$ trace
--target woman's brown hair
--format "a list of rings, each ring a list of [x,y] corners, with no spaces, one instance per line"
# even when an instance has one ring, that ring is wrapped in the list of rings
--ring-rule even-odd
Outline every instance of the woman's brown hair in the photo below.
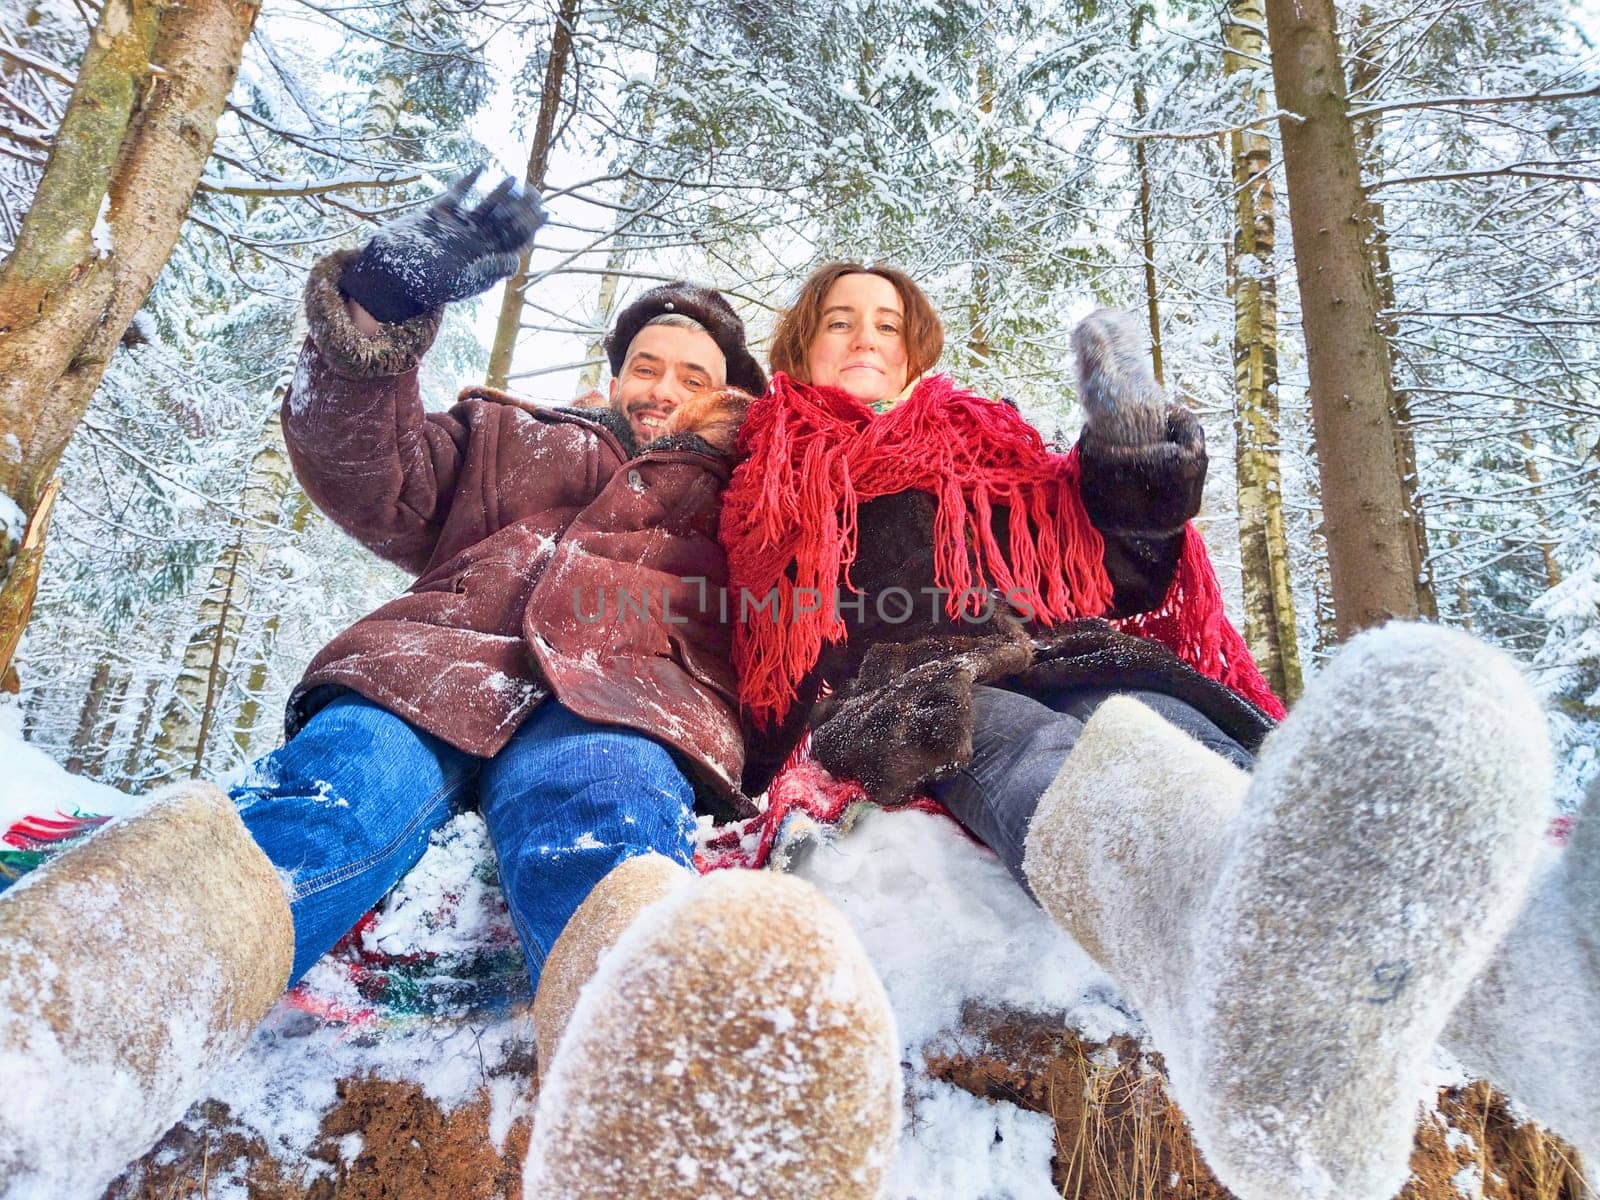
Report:
[[[793,305],[780,316],[773,333],[770,354],[770,367],[802,382],[809,382],[809,348],[821,325],[824,300],[835,282],[849,274],[871,274],[887,280],[896,288],[904,311],[903,339],[907,352],[907,378],[912,381],[932,368],[942,352],[944,336],[941,321],[924,292],[905,273],[883,265],[866,266],[853,262],[833,261],[819,267],[804,281]]]

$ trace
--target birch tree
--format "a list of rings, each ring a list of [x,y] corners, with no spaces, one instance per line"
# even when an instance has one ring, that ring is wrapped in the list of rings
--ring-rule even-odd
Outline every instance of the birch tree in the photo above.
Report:
[[[1276,209],[1271,173],[1271,141],[1259,127],[1243,122],[1228,134],[1235,218],[1230,287],[1233,298],[1235,451],[1246,640],[1265,677],[1282,699],[1292,703],[1302,689],[1279,456],[1278,323],[1275,251]],[[1224,72],[1236,82],[1246,122],[1258,121],[1273,109],[1260,81],[1269,56],[1265,44],[1265,14],[1260,0],[1233,0],[1224,17]]]

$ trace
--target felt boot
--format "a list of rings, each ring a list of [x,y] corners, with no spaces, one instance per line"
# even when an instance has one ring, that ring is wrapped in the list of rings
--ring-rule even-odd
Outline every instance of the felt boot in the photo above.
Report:
[[[1254,777],[1248,777],[1129,699],[1110,699],[1097,711],[1035,813],[1024,868],[1040,903],[1104,965],[1136,1005],[1166,1063],[1174,1093],[1211,1168],[1241,1200],[1388,1200],[1404,1183],[1429,1056],[1453,1008],[1489,959],[1522,906],[1549,814],[1550,757],[1542,712],[1511,660],[1463,634],[1417,625],[1394,625],[1357,637],[1321,672],[1283,726],[1265,742]]]
[[[553,1062],[557,1046],[584,984],[593,976],[600,957],[647,906],[695,877],[691,871],[660,854],[647,854],[625,860],[607,873],[569,920],[546,959],[534,998],[533,1017],[539,1065],[542,1072]]]
[[[1600,788],[1592,789],[1566,848],[1552,853],[1516,923],[1449,1021],[1443,1044],[1470,1069],[1495,1083],[1548,1128],[1570,1141],[1580,1151],[1592,1182],[1600,1182],[1600,1091],[1593,1082],[1600,1077]]]
[[[286,894],[270,862],[254,843],[227,796],[207,783],[181,784],[155,797],[144,810],[105,825],[87,841],[27,876],[0,898],[0,1098],[0,1194],[11,1200],[67,1200],[99,1196],[111,1179],[174,1124],[217,1071],[234,1058],[285,988],[292,961],[293,929]]]
[[[848,923],[808,883],[769,872],[726,871],[679,886],[633,921],[584,988],[541,1086],[523,1185],[527,1200],[597,1200],[761,1197],[773,1200],[868,1200],[877,1195],[895,1149],[900,1113],[899,1044],[886,995]]]

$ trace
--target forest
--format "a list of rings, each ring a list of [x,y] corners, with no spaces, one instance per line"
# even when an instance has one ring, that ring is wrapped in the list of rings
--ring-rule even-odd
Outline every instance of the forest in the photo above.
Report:
[[[816,0],[661,3],[656,0],[264,0],[2,0],[0,35],[0,661],[27,740],[77,772],[135,793],[180,776],[227,777],[280,741],[284,698],[317,647],[409,582],[335,530],[294,483],[276,416],[304,328],[299,296],[310,263],[430,198],[479,161],[527,181],[552,215],[517,275],[478,302],[454,306],[424,372],[434,406],[481,382],[562,404],[605,382],[599,340],[617,309],[652,283],[685,276],[725,290],[761,341],[811,265],[834,257],[893,263],[927,286],[947,326],[943,369],[974,390],[1013,400],[1046,438],[1065,448],[1079,429],[1069,331],[1094,306],[1128,308],[1147,325],[1157,378],[1204,420],[1212,466],[1201,523],[1234,617],[1272,686],[1290,702],[1341,638],[1396,613],[1470,629],[1527,663],[1552,715],[1569,807],[1600,764],[1600,11],[1564,0],[1210,0]]]

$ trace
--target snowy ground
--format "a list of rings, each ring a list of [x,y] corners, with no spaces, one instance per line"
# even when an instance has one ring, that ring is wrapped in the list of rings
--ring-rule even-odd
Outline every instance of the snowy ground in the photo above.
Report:
[[[1096,1039],[1135,1030],[1101,972],[1041,914],[994,858],[942,818],[920,813],[871,812],[840,839],[803,846],[790,866],[833,898],[860,934],[893,1000],[907,1061],[910,1119],[888,1197],[977,1196],[1029,1200],[1055,1197],[1049,1178],[1055,1131],[1048,1118],[1005,1103],[991,1103],[919,1073],[924,1048],[947,1041],[969,1003],[1054,1013]],[[281,1161],[305,1162],[323,1113],[334,1104],[336,1079],[365,1074],[420,1082],[429,1096],[449,1107],[474,1098],[486,1080],[492,1095],[491,1135],[502,1138],[529,1103],[517,1075],[495,1070],[529,1043],[525,1020],[485,1018],[482,1022],[417,1018],[378,1028],[325,1026],[285,1004],[268,1019],[238,1065],[211,1090],[241,1122],[263,1133]],[[461,882],[488,847],[480,818],[465,812],[439,833],[429,853],[390,900],[370,937],[392,952],[405,945],[448,951],[450,941],[496,934],[484,895]],[[72,776],[19,738],[11,709],[0,710],[0,829],[22,815],[61,811],[127,812],[139,803],[118,791]],[[437,896],[448,891],[460,897],[449,929],[429,927]],[[211,1200],[248,1200],[243,1180],[211,1179]],[[321,982],[334,995],[339,985],[330,969]]]
[[[892,999],[907,1065],[907,1125],[886,1198],[893,1200],[964,1196],[1011,1200],[1050,1200],[1055,1131],[1050,1118],[1003,1102],[991,1102],[929,1077],[922,1064],[925,1051],[954,1049],[966,1007],[1044,1013],[1093,1042],[1142,1031],[1102,972],[1025,895],[995,858],[945,819],[919,812],[868,812],[843,836],[804,843],[790,855],[790,869],[813,882],[833,900],[857,930]],[[490,1095],[489,1131],[499,1151],[514,1122],[528,1115],[531,1100],[523,1067],[532,1039],[527,1015],[407,1017],[352,1024],[325,1023],[286,1001],[269,1016],[237,1065],[210,1091],[241,1124],[262,1134],[277,1159],[314,1173],[334,1170],[306,1153],[318,1140],[322,1115],[335,1106],[338,1079],[365,1076],[416,1083],[446,1110],[475,1099],[486,1084]],[[421,863],[386,900],[375,926],[364,935],[369,948],[391,954],[472,955],[511,938],[496,891],[479,877],[490,852],[481,817],[466,811],[439,830]],[[12,708],[0,703],[0,829],[24,814],[131,811],[140,801],[69,774],[19,738]],[[307,980],[333,1008],[365,1004],[332,960],[323,960]],[[211,1200],[249,1200],[245,1180],[216,1174],[208,1181]],[[339,1147],[349,1162],[362,1149],[360,1134],[350,1134]],[[1441,1062],[1434,1085],[1457,1081],[1453,1067]]]
[[[0,832],[24,816],[49,814],[54,809],[69,813],[79,810],[105,815],[119,815],[137,808],[139,801],[105,785],[67,773],[50,757],[23,741],[20,730],[21,711],[7,698],[0,698]]]
[[[947,819],[919,812],[872,812],[862,817],[846,836],[799,856],[794,870],[818,885],[840,907],[860,935],[890,995],[900,1029],[915,1120],[909,1122],[887,1195],[892,1198],[978,1196],[1031,1200],[1057,1197],[1049,1171],[1056,1137],[1051,1119],[1002,1102],[992,1103],[917,1073],[924,1050],[957,1029],[966,1004],[1054,1013],[1095,1041],[1137,1031],[1102,972],[1041,913],[990,852],[974,844]]]

